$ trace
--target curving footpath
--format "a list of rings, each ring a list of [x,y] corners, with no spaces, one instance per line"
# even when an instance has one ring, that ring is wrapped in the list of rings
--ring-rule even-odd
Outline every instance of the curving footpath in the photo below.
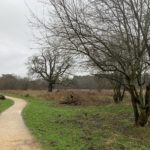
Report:
[[[16,98],[9,97],[7,96],[6,98],[14,101],[14,105],[5,111],[0,115],[0,150],[42,150],[40,146],[35,140],[25,125],[21,114],[22,110],[23,110],[27,103],[24,100]]]

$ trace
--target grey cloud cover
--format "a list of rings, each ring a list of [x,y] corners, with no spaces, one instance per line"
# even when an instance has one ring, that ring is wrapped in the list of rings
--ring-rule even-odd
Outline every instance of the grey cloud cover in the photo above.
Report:
[[[28,24],[27,18],[29,15],[29,13],[24,1],[25,0],[0,0],[0,74],[12,73],[24,76],[26,75],[27,71],[25,64],[25,61],[26,63],[28,57],[33,53],[30,49],[31,45],[30,46],[32,34]],[[30,7],[34,9],[35,7],[37,10],[37,1],[35,0],[26,0],[26,1]]]

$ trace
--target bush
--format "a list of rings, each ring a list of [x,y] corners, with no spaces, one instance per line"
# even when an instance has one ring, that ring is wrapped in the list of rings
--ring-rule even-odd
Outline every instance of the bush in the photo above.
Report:
[[[30,94],[26,94],[23,96],[27,97],[30,97]]]
[[[67,95],[64,99],[64,100],[60,102],[61,104],[74,105],[81,105],[82,99],[79,95],[74,93],[71,93]]]
[[[0,100],[5,100],[6,99],[5,96],[1,95],[0,96]]]

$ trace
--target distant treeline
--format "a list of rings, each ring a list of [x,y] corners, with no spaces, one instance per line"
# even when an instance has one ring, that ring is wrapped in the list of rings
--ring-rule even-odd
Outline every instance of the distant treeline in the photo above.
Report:
[[[46,89],[47,85],[43,80],[32,80],[28,78],[22,78],[18,76],[11,74],[3,74],[0,78],[0,90],[15,90],[19,89],[24,90],[31,89],[35,90]]]
[[[56,90],[57,89],[97,89],[99,90],[104,89],[108,89],[112,88],[111,84],[110,83],[107,79],[97,79],[93,76],[74,76],[72,79],[68,78],[64,78],[63,80],[58,82],[59,83],[55,85]],[[27,78],[23,78],[12,74],[5,74],[0,77],[0,90],[18,90],[16,89],[25,90],[29,90],[27,89],[36,90],[46,90],[48,85],[47,84],[46,82],[41,79],[33,79],[35,80],[25,77]]]
[[[61,80],[63,81],[58,81],[56,85],[53,87],[56,89],[95,89],[99,90],[106,89],[111,89],[113,88],[111,84],[107,79],[101,78],[98,79],[93,76],[74,76],[74,77],[70,79],[71,78],[65,78]],[[0,90],[19,90],[17,89],[24,90],[29,90],[27,89],[36,90],[47,90],[47,82],[41,79],[31,79],[26,77],[24,78],[11,74],[5,74],[0,77]],[[150,75],[147,74],[145,77],[147,81],[150,81]]]
[[[104,79],[100,78],[102,79],[98,79],[93,76],[74,76],[73,79],[67,79],[63,80],[61,85],[58,85],[59,88],[63,88],[78,89],[99,89],[97,90],[106,89],[111,89],[112,87],[112,86],[108,80],[103,78]]]

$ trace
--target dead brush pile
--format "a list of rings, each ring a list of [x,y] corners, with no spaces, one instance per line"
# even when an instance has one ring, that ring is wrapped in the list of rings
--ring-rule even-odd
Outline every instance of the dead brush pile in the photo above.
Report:
[[[82,101],[83,101],[83,97],[78,95],[79,94],[75,93],[71,92],[72,93],[68,93],[68,94],[65,98],[64,96],[64,100],[61,101],[60,104],[75,105],[81,105]]]
[[[104,94],[99,92],[92,90],[94,91],[83,91],[79,90],[81,91],[69,91],[65,94],[64,98],[60,101],[61,104],[72,105],[102,105],[109,104],[113,102],[111,94],[110,96],[104,95],[102,95]]]

